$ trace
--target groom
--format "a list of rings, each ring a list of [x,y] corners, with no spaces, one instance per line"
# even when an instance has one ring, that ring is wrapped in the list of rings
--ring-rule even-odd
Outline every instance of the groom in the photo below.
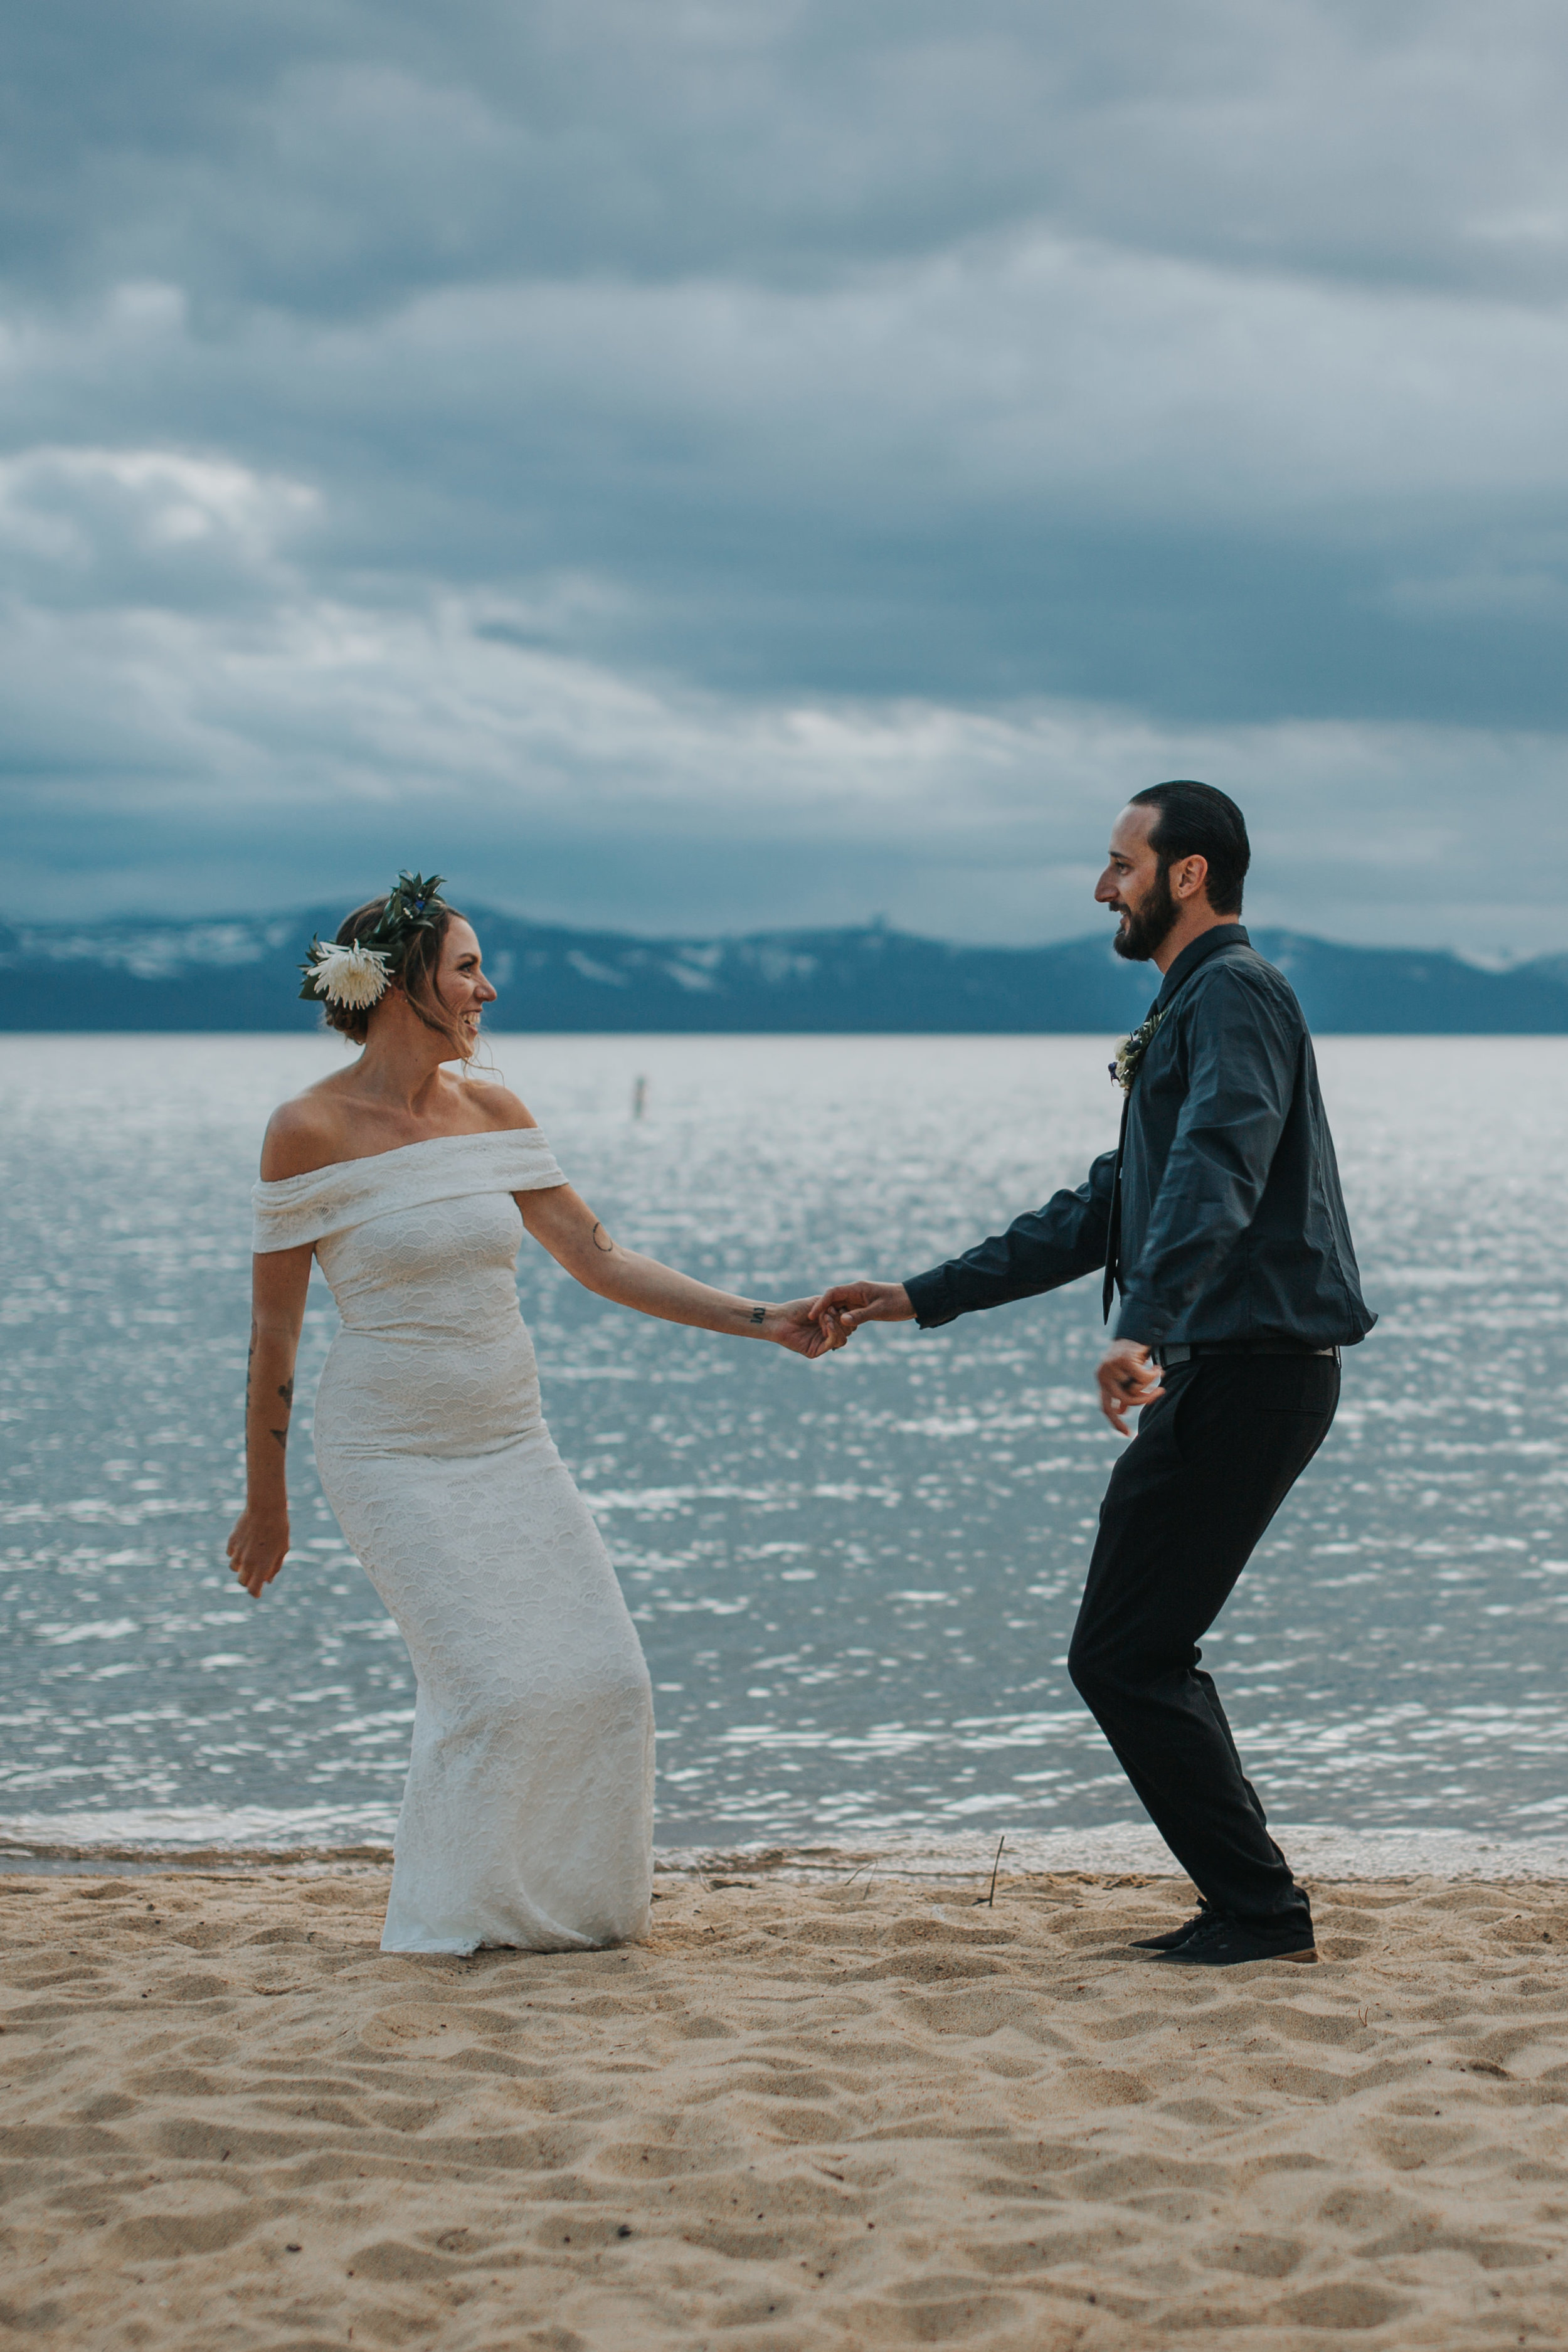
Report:
[[[1101,1408],[1120,1434],[1140,1407],[1139,1431],[1110,1475],[1068,1665],[1159,1832],[1200,1891],[1201,1909],[1183,1928],[1142,1945],[1169,1961],[1220,1968],[1270,1958],[1315,1958],[1310,1904],[1271,1837],[1199,1648],[1281,1502],[1328,1433],[1339,1400],[1339,1350],[1370,1330],[1307,1027],[1287,980],[1253,950],[1238,918],[1250,851],[1241,810],[1214,787],[1182,780],[1139,792],[1117,820],[1095,898],[1118,916],[1117,954],[1157,965],[1163,982],[1152,1011],[1113,1066],[1125,1094],[1119,1146],[1095,1161],[1087,1181],[956,1258],[900,1284],[859,1281],[826,1291],[814,1310],[826,1328],[913,1318],[923,1328],[1047,1290],[1103,1267],[1106,1318],[1119,1291],[1117,1327],[1098,1371]]]

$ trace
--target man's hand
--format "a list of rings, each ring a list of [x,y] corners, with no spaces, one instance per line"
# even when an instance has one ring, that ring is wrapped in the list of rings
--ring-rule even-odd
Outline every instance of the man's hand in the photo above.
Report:
[[[808,1298],[768,1307],[759,1328],[761,1336],[811,1360],[845,1346],[848,1333],[819,1324],[816,1318],[817,1301]]]
[[[1126,1412],[1149,1405],[1163,1393],[1159,1368],[1152,1360],[1148,1348],[1140,1342],[1120,1339],[1112,1342],[1099,1367],[1097,1375],[1102,1412],[1121,1435],[1129,1435]]]
[[[862,1280],[832,1287],[815,1300],[810,1310],[825,1333],[835,1333],[834,1345],[843,1345],[862,1323],[869,1321],[900,1321],[913,1318],[914,1310],[903,1285]]]

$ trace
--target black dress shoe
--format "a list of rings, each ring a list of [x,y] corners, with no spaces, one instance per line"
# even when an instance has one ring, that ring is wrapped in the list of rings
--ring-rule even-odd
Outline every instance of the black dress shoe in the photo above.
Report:
[[[1206,1904],[1203,1904],[1194,1916],[1175,1929],[1146,1938],[1132,1940],[1130,1948],[1165,1954],[1181,1949],[1216,1916]]]
[[[1311,1963],[1318,1958],[1310,1922],[1269,1929],[1212,1915],[1202,1922],[1187,1941],[1163,1954],[1163,1963],[1208,1967],[1231,1967],[1270,1958]]]

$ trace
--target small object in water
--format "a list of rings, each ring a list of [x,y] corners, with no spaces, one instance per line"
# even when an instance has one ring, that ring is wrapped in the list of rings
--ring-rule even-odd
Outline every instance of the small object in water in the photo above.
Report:
[[[640,1120],[645,1113],[647,1098],[647,1081],[645,1076],[638,1076],[634,1082],[632,1107],[633,1120]]]

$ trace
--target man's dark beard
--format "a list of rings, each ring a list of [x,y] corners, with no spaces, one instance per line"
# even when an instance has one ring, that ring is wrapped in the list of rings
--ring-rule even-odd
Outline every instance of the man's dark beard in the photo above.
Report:
[[[1116,955],[1129,961],[1147,961],[1152,959],[1178,919],[1179,910],[1171,889],[1168,865],[1163,863],[1140,908],[1128,911],[1112,941]]]

